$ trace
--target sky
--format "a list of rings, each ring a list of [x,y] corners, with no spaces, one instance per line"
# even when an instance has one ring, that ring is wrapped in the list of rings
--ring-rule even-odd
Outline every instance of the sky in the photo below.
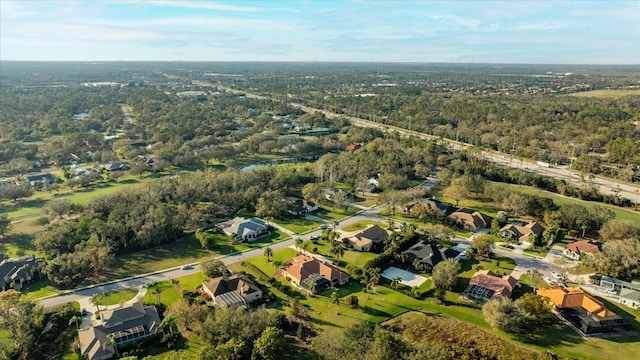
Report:
[[[191,1],[187,0],[53,1],[20,1],[0,0],[0,60],[92,61],[325,61],[519,63],[564,64],[640,64],[640,1],[416,1],[334,0],[312,1]]]

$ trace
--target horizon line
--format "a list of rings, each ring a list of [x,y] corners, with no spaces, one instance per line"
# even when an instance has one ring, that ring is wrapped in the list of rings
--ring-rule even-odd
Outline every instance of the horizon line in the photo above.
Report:
[[[533,62],[529,63],[525,62],[465,62],[453,61],[449,62],[443,61],[378,61],[356,60],[48,60],[0,59],[0,62],[28,62],[51,63],[107,63],[130,62],[150,63],[154,62],[165,63],[342,63],[340,64],[351,63],[392,64],[446,64],[469,65],[563,65],[590,66],[640,66],[640,63],[537,63]]]

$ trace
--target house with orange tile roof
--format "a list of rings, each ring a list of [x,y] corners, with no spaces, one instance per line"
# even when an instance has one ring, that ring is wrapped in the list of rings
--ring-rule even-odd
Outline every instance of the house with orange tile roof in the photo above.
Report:
[[[501,277],[489,270],[481,270],[476,272],[470,280],[468,285],[463,294],[469,299],[477,303],[484,303],[491,300],[498,300],[502,298],[510,298],[512,295],[515,288],[519,286],[518,281],[510,275],[506,275]]]
[[[299,254],[290,261],[282,272],[285,278],[299,287],[308,291],[313,294],[324,291],[332,286],[345,284],[349,280],[350,276],[340,270],[335,266],[327,261],[323,261],[311,256]]]
[[[463,208],[451,214],[447,217],[448,221],[452,224],[470,231],[476,231],[480,229],[486,228],[490,228],[493,218],[485,214],[475,211],[468,209]]]
[[[581,240],[568,244],[563,252],[565,257],[575,260],[579,260],[583,254],[592,254],[600,252],[600,245],[587,240]]]
[[[629,331],[631,327],[627,321],[606,307],[603,303],[584,291],[578,287],[574,287],[564,288],[555,286],[549,289],[538,289],[536,294],[548,298],[562,317],[573,325],[578,330],[583,334],[606,333],[610,333],[624,331]]]

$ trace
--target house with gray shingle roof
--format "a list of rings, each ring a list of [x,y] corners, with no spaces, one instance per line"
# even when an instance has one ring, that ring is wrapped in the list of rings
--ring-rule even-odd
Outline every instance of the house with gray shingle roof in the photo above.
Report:
[[[0,259],[0,291],[9,289],[7,288],[12,288],[19,291],[32,280],[32,270],[37,267],[38,261],[33,255],[23,257],[6,259]]]
[[[237,217],[229,221],[219,224],[219,226],[225,234],[232,237],[235,242],[242,242],[246,241],[251,242],[264,235],[268,234],[270,226],[266,222],[261,219],[254,217],[248,219],[241,217]]]
[[[101,323],[95,326],[91,326],[78,332],[81,352],[82,356],[92,360],[112,359],[116,352],[115,346],[138,341],[141,339],[156,333],[161,323],[160,318],[155,306],[150,306],[144,307],[139,301],[124,307],[112,310],[104,310],[100,313]],[[114,335],[116,345],[105,346],[108,340],[110,333]]]

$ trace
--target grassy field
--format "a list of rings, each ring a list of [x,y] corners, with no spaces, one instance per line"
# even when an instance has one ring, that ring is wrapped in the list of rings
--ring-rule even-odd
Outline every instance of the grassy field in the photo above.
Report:
[[[576,204],[585,206],[590,208],[596,205],[611,209],[615,214],[615,218],[618,220],[623,220],[640,223],[640,213],[635,212],[618,207],[602,203],[586,201],[578,199],[563,196],[542,190],[534,188],[501,183],[494,183],[495,185],[509,190],[532,195],[536,195],[552,199],[557,205],[572,204]]]
[[[640,89],[624,90],[616,90],[605,89],[601,90],[595,90],[583,92],[574,93],[567,96],[582,97],[588,97],[608,99],[616,99],[621,97],[630,96],[640,96]]]
[[[105,293],[105,297],[98,296],[92,303],[95,305],[116,305],[130,300],[134,298],[139,291],[135,288],[127,288],[121,290]]]
[[[25,288],[21,290],[22,297],[31,300],[33,300],[49,296],[55,295],[60,293],[60,290],[56,289],[51,283],[48,279],[44,279],[36,281],[30,284]]]
[[[369,225],[377,225],[383,228],[384,228],[388,225],[382,223],[370,220],[363,220],[344,227],[342,230],[349,232],[360,230],[361,230],[365,228]]]
[[[155,292],[147,291],[147,293],[142,300],[146,304],[156,304],[157,300],[164,305],[168,306],[180,299],[180,295],[171,281],[162,281],[158,283],[157,297]],[[174,279],[183,291],[193,291],[200,287],[203,281],[207,280],[208,278],[204,273],[196,273],[191,275],[180,277]]]
[[[93,279],[97,282],[122,278],[138,274],[143,270],[145,272],[152,272],[197,262],[205,258],[229,254],[252,249],[275,243],[290,238],[287,234],[274,230],[272,230],[270,235],[260,238],[254,242],[237,244],[232,244],[231,239],[221,235],[224,242],[218,243],[212,250],[202,248],[200,244],[192,234],[177,241],[173,242],[154,248],[133,253],[116,258],[111,272],[98,279]]]
[[[302,295],[300,302],[307,310],[314,324],[321,330],[327,330],[344,328],[363,320],[378,323],[396,315],[412,310],[427,312],[433,316],[444,315],[462,320],[481,328],[490,330],[490,326],[483,320],[481,308],[460,300],[458,293],[447,293],[445,304],[441,305],[431,298],[419,300],[383,286],[377,286],[375,294],[366,295],[361,284],[353,283],[340,289],[339,296],[344,300],[345,296],[356,295],[360,302],[360,307],[356,309],[341,304],[338,312],[338,307],[330,302],[331,290],[312,298]],[[621,337],[605,339],[585,339],[578,336],[568,327],[559,323],[556,327],[545,329],[534,336],[516,336],[498,332],[502,337],[513,340],[541,351],[550,349],[559,355],[582,359],[628,359],[630,354],[640,353],[640,337]],[[261,271],[263,275],[255,274],[254,270],[241,264],[232,265],[233,271],[247,271],[258,278],[272,275],[276,269],[262,257],[257,257],[248,261]],[[496,258],[489,264],[485,262],[481,263],[487,269],[500,272],[510,272],[513,268],[513,262],[506,258]],[[638,311],[633,311],[627,308],[621,308],[611,304],[611,309],[634,322],[634,326],[638,326]],[[289,259],[296,253],[291,248],[275,252],[274,257],[283,260]],[[274,288],[269,289],[282,300],[286,299],[285,295]],[[502,263],[499,269],[496,265],[496,259]],[[466,269],[462,277],[471,273]],[[472,261],[462,267],[472,266]]]
[[[330,206],[323,205],[313,214],[316,216],[329,221],[338,221],[350,216],[351,216],[357,212],[357,209],[351,207],[346,209],[330,207]]]
[[[275,223],[297,234],[301,234],[317,229],[320,224],[321,223],[296,216],[290,215],[283,219],[274,220]]]

